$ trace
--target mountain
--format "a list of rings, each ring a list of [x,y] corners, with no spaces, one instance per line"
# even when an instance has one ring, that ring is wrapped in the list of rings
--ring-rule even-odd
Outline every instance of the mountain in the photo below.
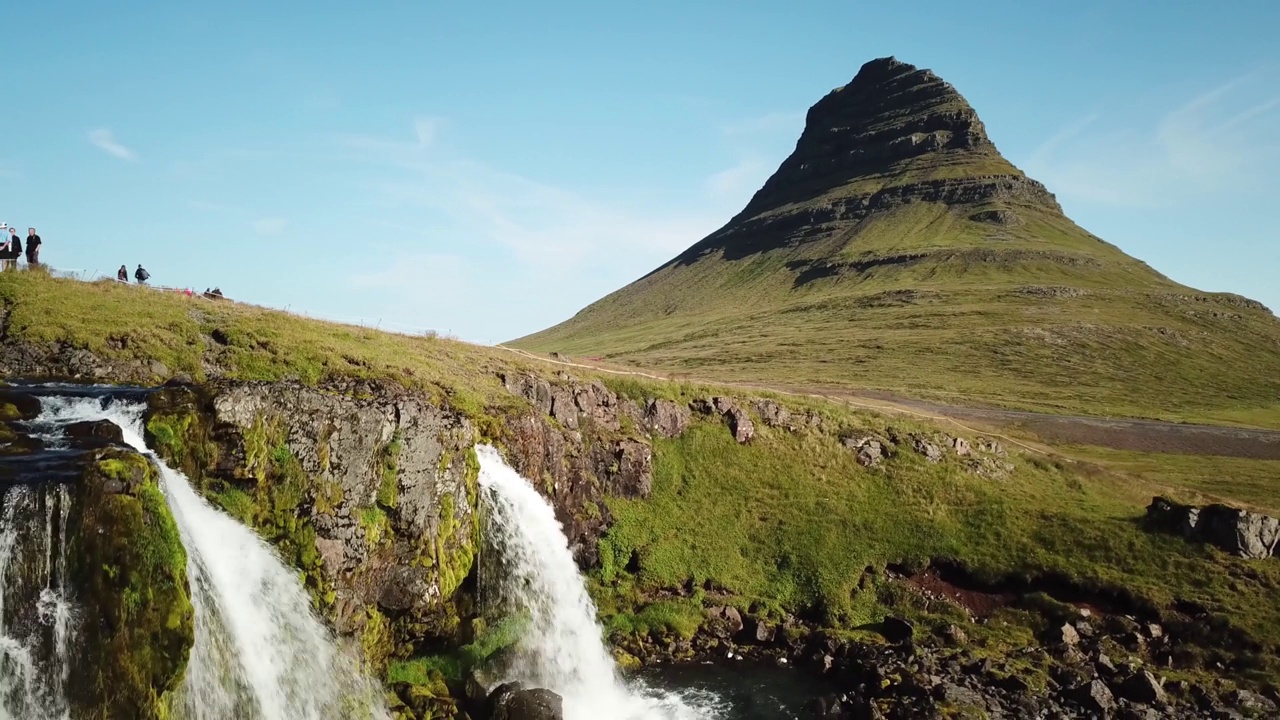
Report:
[[[889,57],[868,61],[848,85],[835,89],[811,108],[796,149],[731,221],[653,272],[592,304],[562,324],[510,343],[523,349],[608,358],[614,362],[720,380],[804,387],[864,388],[952,401],[1069,412],[1280,425],[1280,322],[1261,304],[1235,295],[1201,292],[1177,283],[1071,222],[1047,187],[1027,176],[999,153],[975,110],[955,88],[932,72]]]

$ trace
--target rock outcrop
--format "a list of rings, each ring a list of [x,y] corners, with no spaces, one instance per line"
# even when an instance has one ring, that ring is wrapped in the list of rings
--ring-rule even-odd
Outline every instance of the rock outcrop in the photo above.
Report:
[[[718,250],[736,258],[777,248],[819,242],[849,229],[871,215],[914,202],[939,203],[967,209],[975,222],[1007,226],[1023,224],[1017,213],[999,204],[1031,205],[1059,215],[1062,210],[1051,193],[1002,158],[974,110],[955,88],[932,72],[888,57],[866,62],[850,83],[834,90],[808,110],[804,130],[794,150],[746,206],[728,225],[689,249],[674,262],[684,264]]]
[[[1179,504],[1162,497],[1155,497],[1147,509],[1146,522],[1149,529],[1179,535],[1191,541],[1209,544],[1242,558],[1257,559],[1272,557],[1280,544],[1280,519],[1238,508],[1217,504],[1201,507]]]

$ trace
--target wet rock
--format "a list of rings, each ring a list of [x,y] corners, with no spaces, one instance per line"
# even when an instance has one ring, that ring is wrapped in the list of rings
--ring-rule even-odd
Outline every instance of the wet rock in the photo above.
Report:
[[[1155,497],[1147,509],[1146,524],[1152,530],[1180,535],[1191,541],[1207,543],[1243,558],[1256,559],[1271,557],[1280,543],[1280,519],[1220,504],[1198,507],[1179,504],[1162,497]]]
[[[489,720],[563,720],[563,702],[561,697],[552,691],[544,689],[527,689],[519,682],[504,684],[495,689],[486,702],[483,716]]]
[[[64,429],[65,434],[77,445],[85,447],[105,447],[113,444],[121,446],[125,445],[121,428],[110,421],[101,420],[99,421],[85,421],[68,424]]]
[[[32,420],[42,412],[41,402],[37,397],[14,390],[8,389],[0,389],[0,421]]]
[[[668,400],[660,399],[652,399],[646,405],[643,416],[645,426],[660,437],[669,438],[679,437],[687,428],[691,420],[691,414],[689,409]]]

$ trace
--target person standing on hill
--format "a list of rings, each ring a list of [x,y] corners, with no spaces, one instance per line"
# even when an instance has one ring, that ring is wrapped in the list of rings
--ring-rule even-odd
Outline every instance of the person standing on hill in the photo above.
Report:
[[[29,267],[37,267],[39,264],[39,254],[42,241],[35,228],[31,227],[27,236],[26,251],[26,258]]]
[[[124,283],[128,283],[128,273],[126,265],[122,264],[119,269],[116,277],[117,281]]]
[[[138,284],[144,284],[148,280],[150,276],[149,272],[145,270],[141,264],[139,264],[134,274],[135,279]]]
[[[21,240],[17,232],[16,227],[10,227],[9,230],[10,235],[7,250],[6,258],[9,268],[16,269],[18,259],[22,254],[22,247]]]

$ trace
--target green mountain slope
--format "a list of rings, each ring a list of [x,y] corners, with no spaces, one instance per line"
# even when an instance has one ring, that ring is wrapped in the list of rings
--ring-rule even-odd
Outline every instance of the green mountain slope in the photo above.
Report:
[[[572,320],[511,343],[530,350],[605,357],[616,362],[731,381],[763,382],[777,385],[871,388],[959,402],[989,403],[1042,410],[1201,420],[1280,426],[1280,323],[1264,306],[1236,295],[1203,293],[1176,283],[1071,222],[1046,188],[1002,158],[975,112],[955,89],[930,72],[887,58],[867,62],[852,81],[813,105],[795,150],[736,218],[659,269],[580,311]]]

